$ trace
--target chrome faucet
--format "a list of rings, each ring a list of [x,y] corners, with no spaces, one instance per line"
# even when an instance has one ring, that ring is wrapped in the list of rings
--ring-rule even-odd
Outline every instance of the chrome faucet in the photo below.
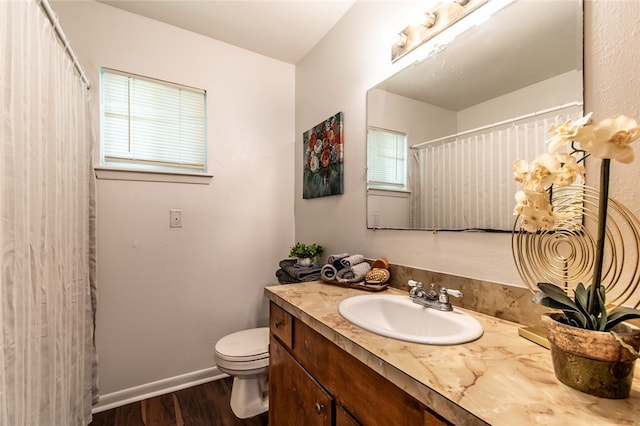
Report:
[[[436,291],[436,286],[432,283],[429,290],[426,290],[421,282],[409,280],[408,285],[412,287],[409,293],[409,295],[413,302],[423,306],[443,311],[452,311],[453,308],[449,301],[449,296],[462,297],[463,293],[458,290],[448,289],[442,286],[439,291]]]

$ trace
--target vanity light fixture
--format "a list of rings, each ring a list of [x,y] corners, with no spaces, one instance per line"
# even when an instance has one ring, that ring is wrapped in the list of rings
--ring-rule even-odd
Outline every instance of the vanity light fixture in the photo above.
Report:
[[[443,31],[447,28],[490,0],[447,0],[449,1],[439,3],[431,10],[426,12],[424,22],[417,24],[409,25],[400,32],[397,40],[392,47],[392,62],[394,62]]]

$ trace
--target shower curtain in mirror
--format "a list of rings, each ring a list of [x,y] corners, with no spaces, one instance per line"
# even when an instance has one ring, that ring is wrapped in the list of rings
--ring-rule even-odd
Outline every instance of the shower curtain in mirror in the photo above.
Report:
[[[546,141],[550,136],[545,132],[553,123],[562,122],[569,118],[575,120],[582,116],[581,106],[573,106],[556,113],[537,116],[526,120],[498,126],[462,136],[424,145],[411,153],[409,178],[411,190],[410,220],[414,228],[446,230],[466,230],[476,229],[512,231],[515,218],[512,213],[515,206],[514,195],[521,187],[513,178],[512,164],[517,159],[523,159],[529,162],[542,152],[547,150]]]
[[[94,183],[91,162],[92,136],[86,90],[56,37],[50,23],[35,0],[0,1],[0,104],[2,121],[0,129],[0,425],[70,426],[90,423],[95,374],[94,323],[95,293]]]

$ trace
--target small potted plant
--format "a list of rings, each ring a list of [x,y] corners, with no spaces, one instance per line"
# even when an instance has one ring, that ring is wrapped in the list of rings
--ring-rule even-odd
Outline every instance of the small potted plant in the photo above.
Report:
[[[290,251],[289,256],[293,258],[297,258],[297,261],[300,266],[310,266],[314,264],[319,256],[321,256],[323,252],[323,247],[315,243],[307,244],[296,242],[296,244],[291,247]]]
[[[629,144],[640,137],[640,128],[634,119],[622,115],[606,119],[595,125],[589,124],[591,113],[576,122],[569,121],[552,126],[549,130],[553,136],[549,143],[549,152],[538,156],[530,165],[521,159],[514,163],[514,178],[523,185],[516,195],[517,205],[514,211],[518,216],[514,236],[524,232],[529,236],[526,244],[514,248],[514,260],[525,259],[528,251],[537,250],[539,260],[535,268],[548,274],[553,268],[553,259],[559,257],[550,241],[578,242],[576,253],[585,253],[593,247],[595,252],[589,263],[591,284],[585,287],[581,282],[571,283],[564,279],[557,283],[536,282],[539,291],[534,297],[534,302],[561,311],[543,315],[556,377],[565,384],[586,393],[607,398],[627,398],[630,392],[635,360],[639,357],[640,330],[624,321],[640,318],[640,310],[623,306],[613,307],[606,299],[607,287],[616,281],[610,274],[606,283],[605,274],[613,269],[605,266],[605,243],[614,244],[613,234],[607,226],[608,210],[609,169],[612,158],[624,164],[633,162],[634,152]],[[580,184],[573,193],[573,198],[556,197],[557,193],[584,176],[584,169],[579,163],[588,156],[601,159],[600,186],[597,191]],[[591,239],[581,212],[589,195],[595,193],[593,205],[597,205],[596,238]],[[631,237],[637,248],[640,244],[638,229],[634,229]],[[526,283],[532,281],[519,269]],[[637,284],[629,282],[626,288],[636,288]],[[617,255],[610,249],[609,261]],[[562,271],[569,267],[568,262]]]

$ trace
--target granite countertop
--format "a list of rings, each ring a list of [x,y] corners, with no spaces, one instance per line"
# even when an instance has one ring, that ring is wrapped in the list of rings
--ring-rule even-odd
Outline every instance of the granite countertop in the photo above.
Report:
[[[550,355],[548,350],[519,336],[517,324],[461,308],[477,318],[484,328],[484,335],[476,341],[454,346],[435,346],[410,343],[380,336],[353,325],[339,315],[338,305],[345,298],[369,293],[361,290],[341,287],[318,282],[307,283],[269,286],[264,290],[269,299],[410,394],[455,424],[465,425],[480,424],[503,425],[566,425],[570,424],[591,425],[640,425],[640,370],[636,369],[630,398],[621,400],[602,399],[585,394],[563,385],[554,376]],[[394,288],[388,288],[384,293],[407,294]]]

